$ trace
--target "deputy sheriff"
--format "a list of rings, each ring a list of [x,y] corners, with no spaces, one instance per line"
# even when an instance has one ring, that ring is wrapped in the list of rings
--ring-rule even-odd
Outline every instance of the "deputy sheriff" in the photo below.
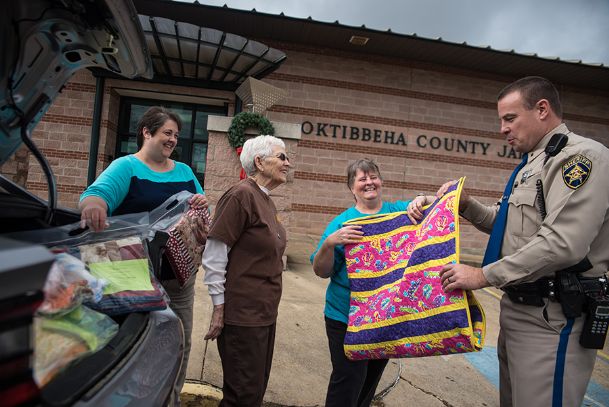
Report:
[[[511,146],[523,155],[523,162],[511,177],[501,202],[493,206],[485,206],[464,191],[460,200],[460,213],[477,228],[491,235],[482,269],[462,264],[446,265],[441,272],[442,283],[446,292],[456,289],[477,289],[493,285],[505,291],[500,304],[500,331],[497,348],[500,367],[500,406],[580,406],[593,370],[597,351],[604,344],[608,310],[606,273],[609,268],[609,150],[599,142],[573,134],[562,121],[562,111],[557,89],[547,80],[540,77],[525,77],[507,86],[498,94],[498,111],[502,132]],[[451,183],[447,183],[437,193],[442,194]]]

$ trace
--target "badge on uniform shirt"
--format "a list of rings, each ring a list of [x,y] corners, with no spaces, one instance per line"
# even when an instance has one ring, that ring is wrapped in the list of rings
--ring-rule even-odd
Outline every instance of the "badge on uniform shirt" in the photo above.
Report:
[[[525,183],[527,179],[531,176],[532,170],[526,170],[522,175],[520,183]]]
[[[588,179],[591,173],[592,165],[591,161],[581,154],[578,154],[567,161],[562,167],[562,177],[567,187],[575,190],[582,186]]]

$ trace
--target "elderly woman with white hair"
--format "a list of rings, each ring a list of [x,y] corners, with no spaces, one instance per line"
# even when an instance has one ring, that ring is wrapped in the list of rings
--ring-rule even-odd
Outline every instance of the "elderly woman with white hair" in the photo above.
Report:
[[[204,339],[218,339],[218,347],[223,369],[223,399],[220,406],[261,406],[267,385],[272,363],[278,307],[282,291],[282,258],[286,245],[286,232],[278,219],[276,207],[269,196],[270,191],[286,182],[288,171],[291,166],[282,140],[272,136],[261,135],[245,142],[240,158],[243,167],[248,177],[227,190],[218,202],[203,257],[204,279],[213,303],[213,312],[209,331]]]

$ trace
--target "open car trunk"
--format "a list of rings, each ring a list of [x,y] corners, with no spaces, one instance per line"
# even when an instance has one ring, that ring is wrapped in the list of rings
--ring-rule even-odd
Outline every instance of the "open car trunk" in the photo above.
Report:
[[[12,397],[36,399],[43,405],[61,406],[80,405],[95,406],[118,396],[132,401],[129,405],[144,405],[168,398],[181,363],[175,355],[181,353],[181,325],[171,310],[130,313],[112,317],[119,325],[118,333],[101,350],[77,359],[66,367],[38,392],[32,381],[31,358],[34,350],[31,325],[35,310],[42,300],[42,289],[54,257],[48,249],[36,244],[4,238],[1,234],[43,229],[77,222],[80,214],[69,210],[57,210],[52,224],[47,223],[48,206],[43,201],[0,176],[0,292],[0,369],[3,373],[0,377],[0,396],[9,397],[12,391],[20,393]]]
[[[166,404],[180,367],[183,337],[181,323],[170,309],[148,312],[132,312],[111,318],[119,324],[118,331],[102,349],[77,359],[69,364],[40,389],[33,380],[32,367],[34,341],[32,325],[33,317],[43,298],[42,290],[55,257],[42,242],[35,244],[25,239],[15,240],[1,234],[40,230],[78,222],[79,214],[74,211],[58,208],[55,179],[48,162],[31,137],[31,133],[73,74],[84,68],[106,70],[125,78],[152,77],[152,64],[135,8],[130,0],[30,0],[5,2],[0,17],[0,48],[3,62],[0,66],[0,165],[4,164],[23,143],[31,152],[30,159],[38,161],[47,179],[48,199],[42,200],[0,174],[0,404],[7,406],[29,405],[78,406],[118,405],[125,406],[149,406]]]

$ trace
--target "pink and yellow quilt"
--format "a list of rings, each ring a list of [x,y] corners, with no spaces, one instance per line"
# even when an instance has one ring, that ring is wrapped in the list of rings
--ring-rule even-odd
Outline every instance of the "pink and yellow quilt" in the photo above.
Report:
[[[485,332],[485,319],[483,310],[471,291],[456,290],[446,294],[442,288],[439,272],[444,264],[459,262],[459,227],[458,204],[464,178],[452,186],[446,194],[424,209],[424,218],[414,226],[405,212],[369,216],[348,221],[345,225],[361,225],[365,236],[359,244],[345,245],[345,252],[348,276],[351,288],[350,308],[348,326],[344,344],[345,353],[349,359],[354,360],[433,356],[478,351],[483,348]]]

